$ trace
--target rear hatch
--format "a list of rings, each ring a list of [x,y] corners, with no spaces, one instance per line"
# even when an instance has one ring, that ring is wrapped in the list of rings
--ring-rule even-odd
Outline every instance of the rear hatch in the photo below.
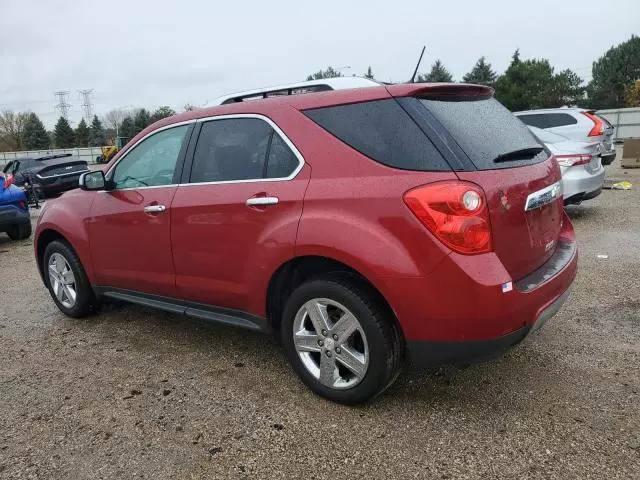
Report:
[[[523,278],[542,265],[553,255],[562,223],[563,213],[560,168],[547,149],[543,147],[524,124],[492,97],[491,90],[461,85],[456,87],[431,87],[418,94],[416,99],[426,111],[421,113],[416,104],[407,109],[417,122],[437,133],[440,142],[448,151],[446,155],[459,178],[479,185],[486,192],[494,250],[514,280]],[[401,100],[407,106],[415,98]],[[390,93],[394,94],[393,88],[389,87]]]

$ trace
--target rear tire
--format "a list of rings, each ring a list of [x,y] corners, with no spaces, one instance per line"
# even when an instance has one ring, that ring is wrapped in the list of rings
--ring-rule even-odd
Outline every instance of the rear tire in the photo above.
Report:
[[[26,223],[13,225],[7,231],[7,234],[11,240],[17,241],[18,240],[22,240],[26,239],[30,237],[32,233],[32,228],[30,222]]]
[[[45,250],[43,261],[43,274],[46,285],[54,301],[58,307],[65,315],[76,318],[82,318],[92,313],[97,307],[98,303],[84,269],[78,256],[66,242],[55,240],[48,244]]]
[[[403,336],[391,311],[371,290],[367,285],[356,277],[343,276],[320,278],[308,281],[295,289],[286,302],[281,323],[281,336],[284,349],[290,363],[300,378],[314,393],[338,403],[350,405],[363,403],[382,393],[397,377],[403,365],[405,346]]]

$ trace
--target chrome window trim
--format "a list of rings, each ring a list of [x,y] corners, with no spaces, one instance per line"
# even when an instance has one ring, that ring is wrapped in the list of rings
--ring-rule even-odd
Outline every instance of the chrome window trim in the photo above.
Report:
[[[260,114],[242,113],[244,114],[227,114],[198,118],[176,123],[162,127],[149,133],[140,139],[133,145],[123,155],[105,174],[106,179],[120,162],[140,143],[154,134],[167,129],[184,125],[195,123],[200,123],[219,120],[246,118],[253,118],[262,120],[269,124],[291,150],[299,161],[298,165],[290,175],[286,177],[270,178],[263,178],[240,180],[201,182],[171,184],[154,186],[149,186],[125,188],[111,190],[108,192],[117,191],[138,190],[158,188],[164,188],[173,186],[182,187],[206,185],[246,183],[273,182],[276,181],[289,181],[294,179],[304,167],[306,163],[303,156],[294,144],[276,123],[267,116]]]

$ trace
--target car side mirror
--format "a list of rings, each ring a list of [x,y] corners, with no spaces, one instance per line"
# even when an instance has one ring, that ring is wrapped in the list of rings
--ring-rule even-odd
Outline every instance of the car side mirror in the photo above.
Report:
[[[81,189],[91,191],[106,190],[107,182],[105,178],[103,170],[94,171],[83,173],[79,178],[79,185]]]

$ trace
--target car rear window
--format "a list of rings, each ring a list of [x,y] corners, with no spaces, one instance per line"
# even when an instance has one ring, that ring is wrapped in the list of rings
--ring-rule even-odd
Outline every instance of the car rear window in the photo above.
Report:
[[[548,124],[546,119],[546,115],[542,114],[526,114],[522,115],[517,115],[517,117],[527,125],[543,129],[547,128]]]
[[[331,134],[361,153],[378,162],[391,167],[407,170],[432,171],[447,171],[452,169],[429,139],[413,120],[394,99],[374,101],[306,110],[304,114]]]
[[[518,158],[514,161],[496,162],[498,158],[513,152],[523,151],[527,149],[537,150],[542,146],[523,123],[493,97],[433,97],[420,100],[422,104],[442,125],[459,145],[476,167],[480,170],[506,168],[544,161],[549,155],[543,150],[528,158]]]
[[[547,123],[547,127],[545,128],[550,128],[570,125],[577,124],[578,120],[570,114],[562,113],[549,113],[545,114]]]

